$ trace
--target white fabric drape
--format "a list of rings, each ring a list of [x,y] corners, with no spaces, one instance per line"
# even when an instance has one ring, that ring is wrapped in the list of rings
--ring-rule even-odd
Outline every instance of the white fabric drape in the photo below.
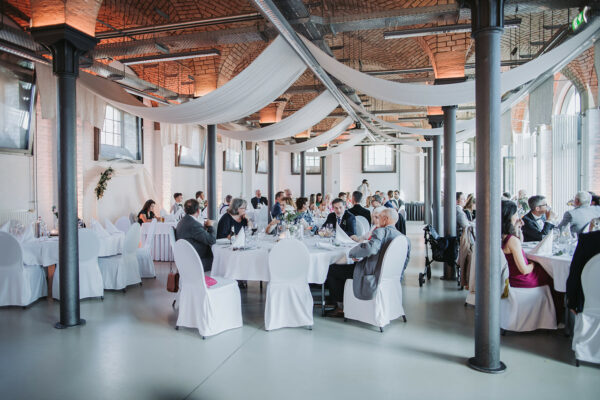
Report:
[[[291,152],[302,152],[328,143],[341,135],[353,122],[352,118],[348,116],[329,130],[321,134],[316,137],[300,143],[289,145],[277,145],[276,148],[278,151]]]
[[[530,126],[533,131],[538,125],[544,124],[549,126],[552,122],[552,113],[554,89],[554,77],[550,77],[532,91],[529,96],[529,116]]]
[[[220,129],[218,131],[222,136],[240,140],[253,141],[263,141],[280,139],[290,137],[307,130],[328,116],[338,105],[337,100],[333,97],[329,91],[325,91],[302,108],[290,116],[276,123],[263,128],[252,130],[239,130],[235,131]]]
[[[292,84],[296,81],[307,67],[283,38],[278,37],[243,71],[226,84],[202,97],[182,104],[165,107],[150,108],[125,102],[115,96],[115,92],[125,93],[121,87],[116,84],[105,79],[81,73],[80,80],[83,85],[119,109],[140,117],[163,123],[184,124],[192,123],[201,124],[217,124],[237,120],[253,113],[265,107],[285,91]]]
[[[511,113],[511,109],[508,110],[501,115],[501,145],[510,145],[512,142],[512,132]]]
[[[330,147],[330,148],[324,151],[312,152],[307,152],[305,156],[309,156],[313,157],[316,156],[320,157],[323,156],[327,156],[339,153],[348,149],[361,142],[367,135],[365,128],[361,133],[358,133],[348,140],[334,147]]]
[[[374,98],[398,104],[432,106],[454,105],[475,102],[475,80],[452,84],[435,86],[393,82],[383,79],[377,78],[355,70],[341,63],[321,50],[305,38],[301,37],[313,55],[326,71],[344,83]],[[530,81],[563,61],[574,58],[577,49],[600,29],[600,20],[595,20],[585,29],[564,43],[547,53],[525,64],[506,72],[502,73],[501,89],[503,93],[518,87]]]
[[[227,151],[232,152],[239,153],[241,148],[241,143],[239,140],[235,140],[227,137],[222,137],[221,140],[223,151]]]
[[[266,142],[259,142],[258,145],[258,162],[259,166],[262,166],[264,162],[266,164],[268,161],[268,143]]]
[[[201,127],[197,125],[189,125],[161,123],[160,128],[161,140],[161,144],[163,147],[167,145],[176,144],[189,148],[192,148],[193,135],[200,135]]]

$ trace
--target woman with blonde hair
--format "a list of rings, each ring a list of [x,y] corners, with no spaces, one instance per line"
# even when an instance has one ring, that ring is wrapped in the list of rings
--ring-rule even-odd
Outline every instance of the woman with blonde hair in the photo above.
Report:
[[[474,221],[475,217],[476,208],[475,205],[475,198],[473,193],[472,193],[468,195],[465,205],[463,209],[469,221]]]

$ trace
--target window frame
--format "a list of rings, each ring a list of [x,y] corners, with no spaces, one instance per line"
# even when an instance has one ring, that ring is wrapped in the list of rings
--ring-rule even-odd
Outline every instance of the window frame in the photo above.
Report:
[[[181,156],[182,146],[178,144],[174,144],[175,150],[175,167],[183,167],[204,169],[206,165],[207,140],[207,135],[204,135],[204,139],[201,144],[199,149],[200,155],[200,164],[192,164],[184,162],[181,162]]]
[[[110,107],[122,113],[121,124],[121,146],[108,145],[101,142],[102,129],[94,126],[94,161],[108,161],[114,159],[103,155],[102,152],[102,146],[107,146],[124,149],[125,140],[124,139],[125,131],[124,127],[125,123],[124,115],[126,112],[108,104],[107,107]],[[136,159],[124,157],[117,157],[120,159],[137,164],[144,164],[144,122],[143,118],[127,113],[135,118],[136,122],[136,130],[139,152],[139,159]]]
[[[361,173],[397,173],[397,158],[393,148],[389,148],[392,153],[392,165],[384,166],[390,169],[376,170],[370,169],[366,164],[368,158],[367,154],[368,148],[377,146],[381,146],[388,147],[388,145],[368,145],[370,146],[364,145],[366,146],[362,146],[361,155]]]
[[[469,153],[470,163],[458,163],[458,148],[457,146],[456,159],[456,171],[466,172],[475,171],[475,139],[468,139],[460,144],[469,144]]]
[[[235,168],[233,168],[227,165],[228,155],[227,156],[228,151],[227,149],[223,150],[223,171],[243,173],[243,160],[244,146],[244,142],[240,140],[239,166],[240,165],[239,169]]]
[[[268,153],[267,156],[267,162],[265,167],[264,168],[260,168],[259,163],[259,159],[260,147],[258,143],[255,143],[254,146],[255,166],[255,173],[258,174],[268,174]]]
[[[27,141],[27,148],[18,148],[0,147],[0,154],[16,155],[33,156],[33,147],[34,135],[37,133],[34,126],[32,125],[33,119],[33,115],[36,111],[35,107],[36,103],[37,89],[36,81],[37,83],[37,76],[34,64],[33,75],[31,85],[31,96],[29,104],[29,115]],[[12,54],[11,55],[21,60],[28,61],[21,57]]]
[[[297,171],[294,167],[295,167],[295,160],[296,156],[298,156],[298,160],[300,160],[299,155],[301,154],[292,152],[290,154],[290,169],[291,175],[300,175],[300,161],[298,161],[298,167]],[[321,175],[322,171],[322,158],[319,156],[312,156],[310,157],[318,158],[319,162],[318,171],[313,171],[315,170],[309,171],[309,169],[307,165],[306,167],[306,175]]]

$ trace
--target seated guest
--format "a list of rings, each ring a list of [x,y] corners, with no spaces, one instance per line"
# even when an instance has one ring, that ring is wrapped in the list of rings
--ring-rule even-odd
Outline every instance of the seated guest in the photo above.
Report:
[[[323,197],[321,193],[317,193],[315,199],[315,204],[317,208],[320,206],[323,201]]]
[[[512,198],[512,196],[510,192],[503,192],[502,195],[502,200],[511,200]]]
[[[201,210],[204,210],[206,207],[206,202],[203,191],[197,191],[195,197],[199,204]]]
[[[324,227],[330,224],[335,228],[338,224],[344,232],[351,238],[356,239],[355,232],[356,234],[356,219],[354,215],[345,209],[345,205],[343,200],[336,198],[332,203],[334,211],[329,214],[323,226]]]
[[[296,199],[296,209],[299,215],[296,217],[296,221],[301,223],[304,227],[304,228],[312,231],[316,231],[317,227],[315,225],[314,220],[312,214],[308,209],[308,200],[304,197],[300,197]]]
[[[463,208],[463,210],[469,222],[470,221],[474,221],[475,217],[475,198],[473,193],[472,193],[467,196],[466,202]]]
[[[266,198],[261,195],[261,193],[260,189],[257,189],[255,193],[255,197],[251,199],[251,203],[254,209],[257,209],[259,204],[262,204],[266,206],[268,205],[268,202]]]
[[[328,212],[331,212],[332,210],[331,195],[329,194],[325,194],[323,201]]]
[[[592,196],[586,191],[580,191],[575,196],[573,205],[576,207],[572,210],[565,212],[562,221],[559,223],[558,228],[562,228],[570,224],[570,230],[574,233],[581,234],[583,231],[594,218],[600,217],[600,206],[591,206],[591,200]]]
[[[201,259],[204,271],[209,271],[212,266],[213,257],[211,249],[211,245],[215,244],[215,233],[213,225],[213,221],[207,220],[202,225],[198,220],[200,214],[199,201],[192,199],[185,201],[184,210],[186,215],[179,221],[175,230],[176,240],[183,239],[189,242],[194,248]]]
[[[140,211],[137,216],[139,225],[147,222],[151,222],[152,219],[156,218],[154,211],[155,203],[152,199],[146,201],[141,211]]]
[[[338,199],[339,197],[342,201],[343,199],[344,204],[346,204],[348,199],[347,198],[346,193],[344,192],[339,192],[338,195]]]
[[[296,207],[292,198],[286,196],[281,199],[282,203],[283,212],[294,211],[296,210]]]
[[[243,227],[249,226],[249,222],[245,215],[247,204],[245,200],[238,198],[233,199],[226,213],[219,220],[217,228],[217,239],[226,238],[231,238],[233,232],[236,236]]]
[[[370,210],[375,209],[381,206],[383,206],[381,196],[376,194],[376,195],[371,196],[370,205]]]
[[[530,211],[529,204],[528,206],[528,201],[527,192],[523,189],[518,190],[517,201],[518,208],[522,209],[521,210],[521,215],[523,215]]]
[[[331,300],[337,307],[329,316],[338,317],[343,317],[343,299],[345,283],[347,279],[353,279],[353,288],[354,294],[358,299],[365,300],[371,300],[375,294],[379,277],[381,261],[389,242],[401,234],[394,227],[398,213],[391,209],[387,208],[379,214],[377,219],[378,225],[372,234],[370,239],[359,244],[350,250],[349,255],[356,263],[353,265],[331,265],[328,272],[326,283],[329,289]],[[375,275],[375,285],[361,285],[364,276]]]
[[[568,308],[575,313],[581,313],[584,309],[584,304],[585,300],[582,287],[581,276],[583,270],[588,261],[597,254],[600,253],[600,246],[597,245],[600,243],[600,231],[596,231],[583,234],[579,236],[577,246],[570,265],[569,273],[566,285],[566,296]]]
[[[317,208],[316,203],[316,198],[315,194],[311,194],[309,198],[309,202],[308,209],[310,212],[314,212]]]
[[[402,214],[398,212],[398,220],[395,225],[396,229],[404,235],[406,235],[406,220]]]
[[[219,211],[219,215],[223,215],[224,214],[228,211],[230,204],[232,200],[232,195],[227,195],[224,200],[224,202],[220,207]]]
[[[545,197],[540,195],[536,195],[529,198],[528,203],[530,210],[530,212],[523,216],[523,226],[522,228],[523,238],[525,242],[534,241],[540,241],[554,228],[553,224],[547,221],[553,215],[548,207]]]
[[[272,208],[271,213],[272,218],[275,219],[279,217],[279,216],[282,212],[282,200],[284,196],[283,192],[280,191],[275,194],[275,203]]]
[[[463,192],[456,192],[456,222],[457,226],[456,227],[457,237],[461,236],[463,230],[470,226],[473,226],[473,223],[468,220],[463,208],[466,202],[465,196]]]
[[[348,210],[355,216],[363,216],[368,222],[370,226],[371,223],[371,214],[369,210],[361,206],[361,202],[363,194],[359,191],[354,191],[352,195],[354,206]]]
[[[323,218],[325,218],[329,215],[329,211],[326,206],[325,202],[322,202],[318,207],[316,211],[314,212],[315,216]]]
[[[183,211],[183,198],[182,193],[175,193],[174,196],[175,203],[171,206],[170,214],[174,215],[178,213],[179,211]]]
[[[589,192],[589,193],[591,196],[591,205],[594,206],[600,206],[600,196],[597,195],[593,192]]]
[[[387,194],[388,194],[388,199],[384,205],[385,207],[389,208],[393,208],[397,210],[399,206],[397,202],[394,198],[394,194],[393,190],[389,190]]]
[[[292,191],[288,188],[289,189],[284,189],[284,191],[285,197],[293,198]]]

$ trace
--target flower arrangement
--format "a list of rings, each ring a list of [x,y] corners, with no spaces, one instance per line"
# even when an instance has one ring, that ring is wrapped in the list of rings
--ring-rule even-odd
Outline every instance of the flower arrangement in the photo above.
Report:
[[[108,181],[112,178],[112,175],[114,171],[112,167],[108,167],[100,176],[100,178],[95,190],[97,198],[98,199],[102,198],[107,186]]]
[[[58,211],[56,206],[54,204],[52,207],[52,212],[54,216],[58,219]]]
[[[283,216],[282,220],[286,223],[289,224],[293,224],[295,221],[298,215],[298,214],[296,211],[292,210],[286,210],[283,215]]]

